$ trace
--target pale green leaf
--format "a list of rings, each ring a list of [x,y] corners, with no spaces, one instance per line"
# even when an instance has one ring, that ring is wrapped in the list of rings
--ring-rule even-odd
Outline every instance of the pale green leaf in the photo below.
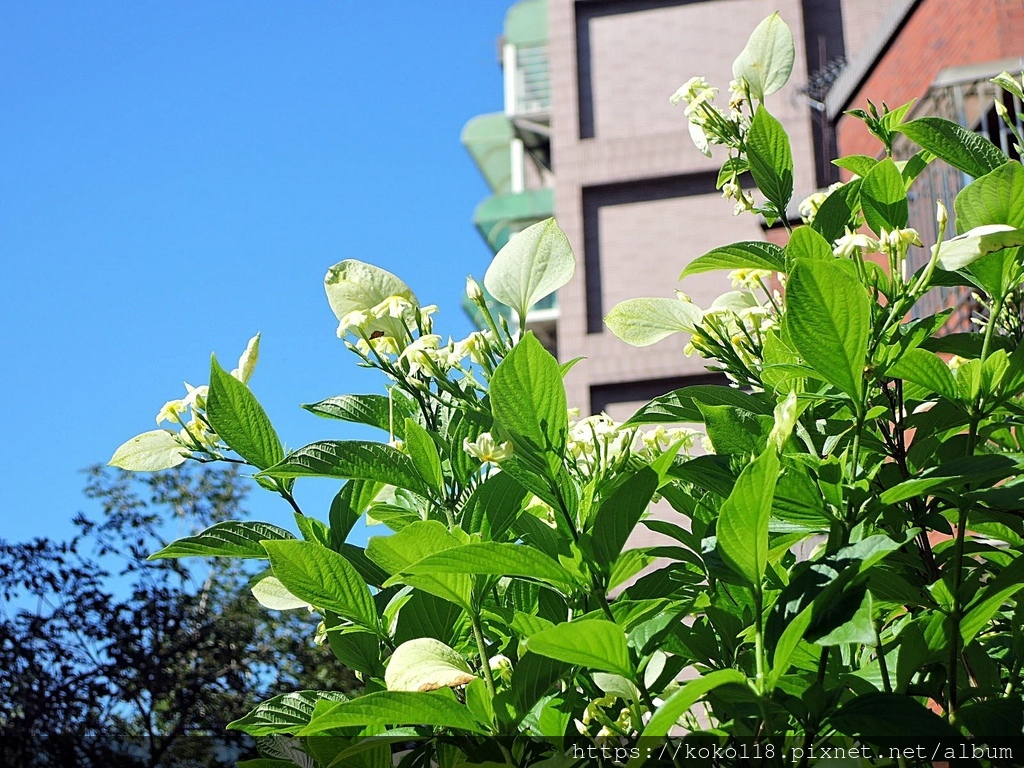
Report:
[[[575,271],[575,261],[568,239],[552,217],[533,225],[514,235],[495,257],[485,275],[484,284],[487,291],[496,299],[516,311],[521,321],[525,320],[530,308],[538,301],[568,283]]]
[[[637,298],[624,301],[616,305],[605,318],[605,323],[615,336],[630,345],[639,347],[651,345],[674,333],[692,331],[700,322],[702,314],[700,309],[690,302],[675,299],[661,298]]]
[[[795,59],[795,48],[792,34],[788,26],[776,12],[759,23],[752,33],[746,45],[734,62],[732,68],[734,78],[746,81],[752,97],[760,101],[783,87],[790,77]]]
[[[990,224],[976,227],[958,236],[944,242],[940,246],[938,264],[940,268],[949,271],[954,271],[965,267],[987,255],[1007,248],[1024,246],[1024,230],[1001,224]]]
[[[390,657],[385,675],[385,683],[388,691],[430,691],[445,687],[455,688],[466,685],[477,678],[463,657],[446,644],[433,638],[425,637],[410,640],[398,646]]]
[[[272,610],[290,610],[310,607],[310,603],[294,596],[277,578],[271,575],[267,575],[257,581],[251,588],[252,594],[261,605]]]
[[[345,260],[331,267],[325,276],[324,285],[330,307],[339,321],[352,312],[370,310],[391,296],[398,296],[418,306],[416,297],[405,283],[390,272],[357,260]],[[379,331],[396,339],[404,338],[406,333],[401,319],[387,316],[381,319],[371,320],[364,326],[364,332],[369,336]]]
[[[174,434],[167,430],[157,429],[140,434],[123,443],[115,452],[108,465],[131,471],[159,471],[180,465],[187,459],[189,451],[179,443]]]

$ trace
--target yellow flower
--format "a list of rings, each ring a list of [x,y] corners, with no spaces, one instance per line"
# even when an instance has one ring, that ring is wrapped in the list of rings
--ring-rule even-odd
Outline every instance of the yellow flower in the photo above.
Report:
[[[251,377],[258,360],[259,352],[259,347],[261,334],[258,333],[247,342],[246,348],[239,359],[238,367],[231,371],[231,375],[243,383],[247,383]]]

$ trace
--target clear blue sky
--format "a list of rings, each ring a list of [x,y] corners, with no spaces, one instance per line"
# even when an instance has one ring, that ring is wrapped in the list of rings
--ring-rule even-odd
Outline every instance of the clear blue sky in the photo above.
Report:
[[[290,448],[318,439],[354,436],[342,423],[317,419],[298,405],[345,392],[380,392],[380,377],[358,369],[339,341],[321,284],[328,265],[356,257],[402,275],[424,303],[439,303],[438,327],[457,338],[470,328],[459,307],[466,273],[483,274],[490,254],[471,224],[472,210],[488,191],[458,139],[464,122],[476,114],[502,109],[501,75],[494,47],[510,0],[126,3],[91,0],[87,3],[4,3],[0,12],[0,257],[3,267],[0,354],[3,364],[3,501],[0,537],[64,536],[73,512],[91,509],[81,494],[83,466],[107,460],[122,440],[155,427],[154,416],[164,401],[184,395],[183,381],[206,384],[211,351],[230,369],[252,333],[263,331],[262,357],[251,385]],[[288,507],[255,488],[251,505],[256,517],[291,526]],[[330,481],[306,480],[298,483],[297,496],[316,513],[333,488]]]

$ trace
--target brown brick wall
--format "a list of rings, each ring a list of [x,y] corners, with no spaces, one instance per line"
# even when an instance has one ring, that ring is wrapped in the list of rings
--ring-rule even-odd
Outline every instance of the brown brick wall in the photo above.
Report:
[[[1024,55],[1024,0],[922,0],[895,36],[883,56],[850,103],[848,108],[866,108],[868,99],[879,106],[884,100],[891,108],[924,95],[943,68]],[[860,121],[849,117],[840,117],[837,130],[839,150],[842,155],[861,154],[876,156],[881,150],[879,142],[871,136]]]

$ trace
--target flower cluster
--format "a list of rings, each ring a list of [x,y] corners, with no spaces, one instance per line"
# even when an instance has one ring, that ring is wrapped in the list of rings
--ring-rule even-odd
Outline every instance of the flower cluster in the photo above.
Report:
[[[749,124],[742,112],[742,105],[748,102],[745,86],[742,82],[733,81],[730,86],[731,93],[730,106],[731,112],[727,114],[712,104],[719,89],[710,86],[704,77],[692,77],[669,98],[673,105],[686,103],[685,112],[688,122],[690,136],[696,147],[706,156],[711,157],[711,145],[723,145],[736,149],[742,147],[742,138]],[[735,176],[731,181],[735,184]]]

